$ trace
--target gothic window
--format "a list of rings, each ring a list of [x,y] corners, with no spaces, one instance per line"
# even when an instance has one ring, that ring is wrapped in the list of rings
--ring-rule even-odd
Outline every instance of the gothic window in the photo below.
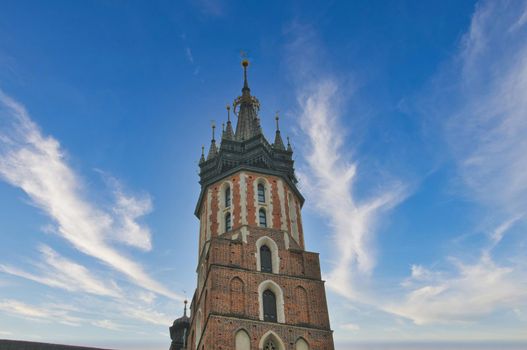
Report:
[[[264,272],[272,273],[272,254],[270,248],[266,245],[262,245],[260,248],[260,255],[261,271]]]
[[[230,187],[227,187],[225,190],[225,207],[227,208],[231,206],[231,192]]]
[[[257,190],[258,196],[258,202],[263,203],[265,203],[265,186],[262,184],[258,184]]]
[[[235,349],[238,350],[250,350],[250,338],[248,334],[245,330],[242,329],[237,332],[235,336]]]
[[[264,350],[277,350],[278,348],[275,344],[273,340],[270,340],[266,341],[266,342],[264,346]]]
[[[264,210],[263,208],[259,210],[259,225],[262,227],[267,227],[267,220],[265,208]]]
[[[225,216],[225,230],[226,232],[231,230],[232,227],[231,222],[231,214],[229,213],[228,212]]]
[[[262,297],[263,301],[264,321],[275,322],[277,322],[277,316],[276,299],[275,295],[270,289],[264,291]]]
[[[295,345],[295,350],[309,350],[309,346],[305,340],[301,338],[299,338]]]

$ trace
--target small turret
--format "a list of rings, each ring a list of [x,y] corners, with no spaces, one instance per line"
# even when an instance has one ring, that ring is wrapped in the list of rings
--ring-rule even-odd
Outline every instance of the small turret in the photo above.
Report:
[[[187,346],[187,342],[188,332],[190,328],[190,319],[187,315],[187,299],[184,302],[184,315],[174,321],[172,326],[169,327],[170,335],[172,342],[169,350],[185,350]]]
[[[275,139],[273,145],[274,148],[280,150],[285,150],[285,147],[283,141],[281,137],[279,126],[279,116],[277,111],[275,118],[276,122],[276,128]]]
[[[213,122],[212,127],[212,138],[210,147],[209,152],[207,158],[207,160],[209,160],[213,158],[217,155],[218,151],[216,144],[215,135],[215,125]]]
[[[228,117],[225,131],[223,135],[223,138],[229,140],[233,140],[234,138],[234,134],[231,121],[230,118],[230,106],[228,105],[226,106]]]
[[[292,152],[293,152],[293,150],[291,146],[289,137],[287,137],[287,151]]]
[[[205,162],[204,150],[204,146],[202,146],[201,149],[201,156],[199,162],[199,164],[203,164],[201,163]]]

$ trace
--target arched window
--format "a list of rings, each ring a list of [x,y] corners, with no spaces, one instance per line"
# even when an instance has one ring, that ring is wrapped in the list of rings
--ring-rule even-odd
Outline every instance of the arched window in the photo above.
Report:
[[[248,334],[245,330],[242,329],[237,332],[235,336],[235,349],[238,350],[250,350],[250,338]]]
[[[258,202],[263,203],[265,203],[265,187],[264,185],[260,183],[257,187],[258,198]]]
[[[231,192],[230,187],[227,187],[225,190],[225,207],[227,208],[231,206]]]
[[[259,210],[259,225],[262,227],[267,227],[267,220],[265,208],[264,210],[263,208]]]
[[[309,350],[309,346],[305,340],[301,338],[299,338],[296,343],[295,346],[295,350]]]
[[[275,295],[271,290],[267,289],[263,293],[262,297],[263,301],[264,321],[275,322],[277,322],[277,318],[276,299]]]
[[[259,343],[258,349],[269,350],[285,350],[286,348],[284,344],[277,334],[272,331],[268,331],[267,333],[263,335]]]
[[[231,214],[229,213],[228,212],[225,216],[225,230],[226,232],[231,230],[232,227],[231,222]]]
[[[260,255],[261,271],[264,272],[272,273],[272,254],[270,248],[266,245],[262,245],[260,248]]]

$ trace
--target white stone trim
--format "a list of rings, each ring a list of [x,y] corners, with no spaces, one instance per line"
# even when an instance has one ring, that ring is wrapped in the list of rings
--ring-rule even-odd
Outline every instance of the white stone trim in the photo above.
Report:
[[[268,289],[272,291],[275,295],[276,299],[277,315],[277,323],[285,323],[284,300],[283,291],[281,287],[275,282],[271,280],[267,280],[260,283],[258,288],[259,308],[259,318],[262,322],[264,320],[263,299],[263,292]]]
[[[270,330],[267,332],[261,337],[258,348],[259,350],[263,350],[265,343],[270,337],[278,343],[279,350],[284,350],[286,349],[284,344],[280,337],[274,332]]]
[[[250,338],[249,334],[247,330],[243,328],[240,329],[235,332],[235,350],[251,350],[250,347]]]
[[[299,337],[295,343],[295,350],[309,350],[309,345],[305,339],[301,337],[300,338]]]
[[[241,223],[242,225],[246,225],[248,224],[247,217],[247,184],[246,180],[247,176],[246,173],[241,172],[239,177],[240,179],[238,183],[239,188],[240,192],[240,205],[241,209],[240,211],[241,219]]]
[[[274,240],[267,236],[261,236],[256,242],[256,253],[255,253],[257,264],[257,271],[261,271],[260,249],[262,245],[267,245],[271,251],[272,261],[272,272],[278,275],[279,271],[280,260],[278,252],[278,246]]]
[[[279,203],[281,211],[281,216],[280,220],[281,226],[281,230],[286,231],[287,231],[287,225],[286,206],[285,193],[283,181],[279,179],[277,183],[278,195],[278,196],[280,203]]]
[[[218,235],[221,235],[226,232],[225,219],[226,214],[229,213],[231,214],[231,230],[233,225],[234,219],[232,208],[234,204],[233,201],[233,186],[232,181],[226,180],[218,188],[219,190],[217,195],[218,199],[218,207],[219,209],[217,215],[217,221],[219,225],[219,230]],[[225,190],[230,187],[231,197],[231,205],[228,207],[225,206]]]

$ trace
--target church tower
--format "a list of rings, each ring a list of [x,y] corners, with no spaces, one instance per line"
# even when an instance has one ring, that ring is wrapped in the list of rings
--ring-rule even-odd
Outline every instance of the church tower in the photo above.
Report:
[[[232,112],[237,118],[235,131],[231,122],[231,107],[227,107],[227,121],[218,144],[213,130],[210,148],[206,157],[203,149],[199,164],[201,191],[194,214],[200,219],[198,274],[197,288],[191,302],[191,314],[185,350],[306,350],[334,350],[327,307],[324,283],[321,279],[318,253],[305,251],[301,212],[304,198],[297,188],[292,156],[293,152],[289,141],[284,145],[276,115],[276,134],[271,145],[263,135],[258,114],[260,103],[251,93],[247,78],[248,60],[241,63],[245,72],[242,93],[233,103]]]

